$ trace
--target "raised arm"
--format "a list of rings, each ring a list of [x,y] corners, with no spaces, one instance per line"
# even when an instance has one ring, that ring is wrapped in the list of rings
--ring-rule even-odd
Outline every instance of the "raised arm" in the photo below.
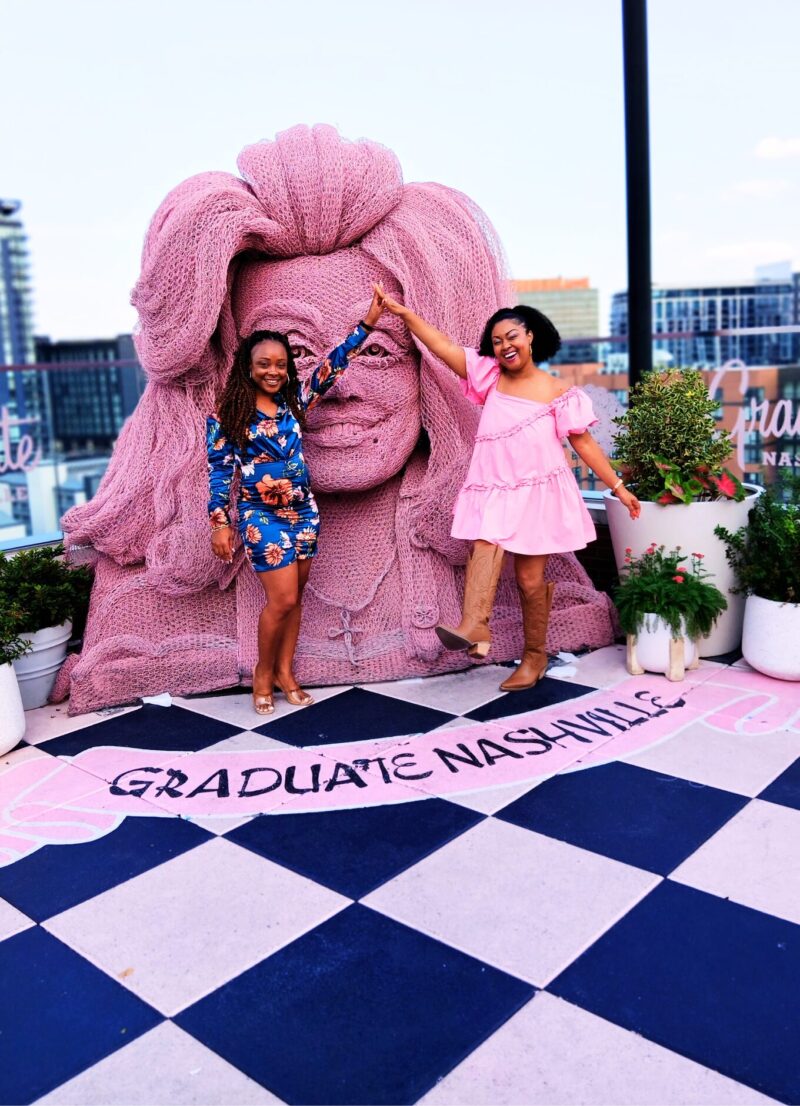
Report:
[[[419,316],[384,292],[380,285],[373,285],[381,306],[401,319],[415,337],[419,339],[428,350],[441,360],[455,373],[464,380],[467,376],[466,357],[463,348]]]
[[[373,301],[364,319],[360,321],[347,338],[330,352],[323,362],[319,364],[310,377],[299,385],[298,396],[301,407],[305,410],[316,404],[319,400],[334,384],[347,367],[350,353],[360,345],[375,326],[383,310],[377,292],[373,292]]]

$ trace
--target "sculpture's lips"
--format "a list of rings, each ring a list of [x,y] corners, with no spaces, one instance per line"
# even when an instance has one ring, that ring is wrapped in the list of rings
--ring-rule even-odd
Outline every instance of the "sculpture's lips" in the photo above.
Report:
[[[309,428],[307,432],[309,439],[316,445],[336,447],[341,446],[354,446],[360,444],[370,437],[374,428],[378,425],[377,421],[366,422],[340,421],[335,422],[327,421]]]

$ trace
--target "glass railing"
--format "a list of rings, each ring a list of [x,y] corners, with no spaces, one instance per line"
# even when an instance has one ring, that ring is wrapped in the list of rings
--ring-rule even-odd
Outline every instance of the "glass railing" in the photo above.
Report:
[[[104,474],[119,432],[143,391],[145,379],[138,365],[131,360],[0,366],[0,550],[59,540],[61,516],[72,506],[91,500]],[[747,482],[770,485],[784,470],[800,474],[800,326],[653,336],[654,368],[663,370],[689,366],[701,369],[711,394],[718,400],[718,424],[731,430],[735,451],[730,467]],[[625,336],[565,338],[560,354],[546,369],[589,392],[600,420],[596,435],[608,453],[615,428],[612,420],[628,406],[628,354]],[[604,486],[572,455],[572,467],[579,484],[590,500]]]
[[[0,366],[0,551],[56,541],[61,537],[60,519],[69,508],[92,499],[107,468],[116,441],[125,422],[135,408],[147,382],[138,362],[105,360],[7,366]]]
[[[800,325],[771,328],[753,328],[703,333],[681,332],[653,334],[653,368],[659,372],[689,367],[700,369],[710,395],[718,401],[717,423],[731,432],[734,449],[728,467],[749,484],[771,485],[785,472],[800,474]],[[614,417],[626,409],[629,397],[628,352],[625,336],[602,339],[567,339],[549,369],[567,381],[588,389],[601,422],[597,434],[609,455],[613,452]],[[573,470],[581,488],[586,492],[601,491],[603,486],[573,453]]]

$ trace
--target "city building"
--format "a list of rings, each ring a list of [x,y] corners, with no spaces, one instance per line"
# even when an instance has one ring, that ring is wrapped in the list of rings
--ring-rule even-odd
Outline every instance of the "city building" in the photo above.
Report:
[[[716,366],[735,359],[749,365],[792,365],[800,361],[800,334],[778,329],[784,327],[797,327],[800,322],[800,273],[792,273],[789,262],[759,268],[752,282],[736,284],[694,284],[670,287],[653,285],[652,295],[654,349],[669,352],[676,366]],[[611,337],[623,337],[628,335],[628,309],[627,292],[618,292],[611,298]],[[761,328],[763,333],[725,335],[719,332],[746,329],[755,330]]]
[[[572,278],[557,277],[544,279],[516,280],[511,282],[517,302],[536,308],[551,319],[561,335],[563,344],[560,352],[553,360],[552,364],[578,364],[597,361],[598,355],[594,344],[576,339],[596,338],[599,333],[599,294],[597,289],[591,288],[588,277]]]
[[[33,433],[41,450],[48,452],[51,444],[48,437],[47,399],[40,374],[20,367],[34,363],[33,311],[27,238],[20,214],[21,202],[11,199],[0,199],[0,411],[5,410],[10,420],[8,442],[15,443],[26,433]],[[7,459],[0,455],[0,471]]]
[[[51,420],[51,433],[55,452],[62,456],[89,456],[110,452],[126,420],[135,408],[144,388],[144,376],[137,359],[131,336],[127,334],[107,339],[52,341],[47,337],[36,337],[35,342],[36,362],[48,368],[40,373],[46,380]]]

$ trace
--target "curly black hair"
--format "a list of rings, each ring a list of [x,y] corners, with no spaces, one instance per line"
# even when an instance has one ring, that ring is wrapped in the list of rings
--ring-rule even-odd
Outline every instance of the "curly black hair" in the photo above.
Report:
[[[537,364],[551,359],[561,347],[561,338],[552,321],[540,311],[527,305],[518,305],[512,308],[503,308],[495,312],[489,319],[484,327],[479,346],[479,353],[483,356],[493,357],[492,330],[498,322],[506,320],[515,320],[533,334],[532,349],[532,360]]]
[[[279,332],[260,329],[241,341],[236,353],[231,370],[218,401],[217,411],[220,424],[227,438],[241,450],[246,449],[246,432],[256,410],[256,386],[251,378],[252,350],[262,341],[274,341],[282,345],[287,354],[287,380],[280,393],[289,408],[302,427],[304,423],[304,414],[298,399],[298,377],[295,362],[287,336]]]

